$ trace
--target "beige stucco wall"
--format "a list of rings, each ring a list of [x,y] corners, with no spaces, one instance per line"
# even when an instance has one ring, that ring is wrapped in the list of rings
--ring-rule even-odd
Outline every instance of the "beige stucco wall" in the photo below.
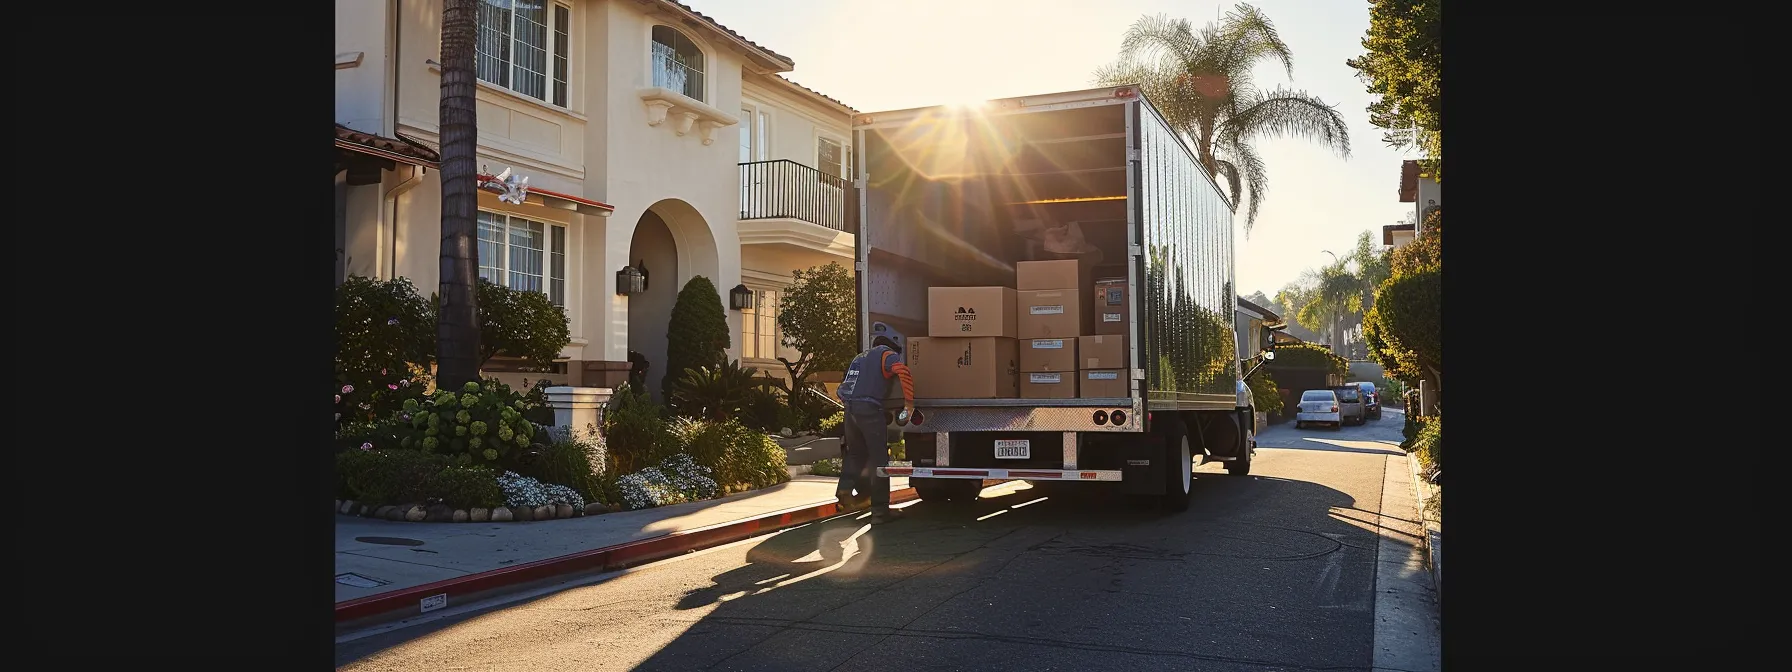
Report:
[[[605,218],[540,207],[506,205],[481,192],[480,207],[568,226],[567,306],[574,341],[561,355],[576,360],[625,361],[629,341],[628,298],[615,295],[615,272],[626,264],[635,227],[642,214],[652,208],[666,222],[678,247],[677,278],[657,275],[653,281],[682,284],[696,274],[712,279],[725,306],[729,289],[742,282],[743,254],[763,279],[838,258],[825,253],[753,245],[743,252],[737,229],[739,189],[736,127],[717,128],[706,146],[696,129],[680,137],[670,121],[653,127],[639,90],[651,84],[649,49],[651,27],[658,21],[679,29],[705,50],[706,103],[732,116],[741,109],[743,56],[710,35],[641,3],[622,0],[577,0],[566,2],[572,13],[567,106],[562,108],[482,82],[478,86],[479,168],[494,174],[506,169],[528,177],[530,186],[616,205],[613,216]],[[404,135],[438,145],[439,69],[441,0],[337,0],[336,51],[364,53],[361,67],[337,70],[336,119],[364,132]],[[349,273],[376,277],[407,276],[425,296],[437,289],[440,239],[440,180],[434,169],[416,176],[408,165],[386,173],[381,184],[349,188],[345,253]],[[847,112],[769,84],[761,84],[754,96],[774,113],[773,156],[813,166],[817,127],[846,140]],[[740,312],[727,311],[735,338],[730,356],[739,356]]]
[[[770,112],[769,140],[766,144],[767,160],[788,159],[809,167],[816,167],[816,140],[818,136],[829,136],[850,148],[850,117],[848,112],[809,96],[795,94],[783,85],[766,80],[774,76],[748,75],[743,82],[743,98],[750,104]],[[734,146],[738,147],[738,137],[731,136]]]

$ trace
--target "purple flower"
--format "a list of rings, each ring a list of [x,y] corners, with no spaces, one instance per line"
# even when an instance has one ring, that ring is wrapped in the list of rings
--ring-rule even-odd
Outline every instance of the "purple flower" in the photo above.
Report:
[[[397,390],[399,389],[399,385],[395,384],[388,384],[388,388],[391,390]]]
[[[344,385],[341,389],[341,394],[349,394],[354,391],[354,387],[351,385]]]
[[[386,368],[382,368],[381,373],[381,375],[388,375],[388,371]]]
[[[412,418],[411,415],[407,413],[403,413],[405,414],[401,414],[401,420],[409,422]]]
[[[368,451],[373,448],[373,444],[367,442],[363,443],[360,449],[364,451]]]
[[[399,319],[395,317],[392,317],[387,320],[387,325],[392,326],[397,326],[399,323]]]

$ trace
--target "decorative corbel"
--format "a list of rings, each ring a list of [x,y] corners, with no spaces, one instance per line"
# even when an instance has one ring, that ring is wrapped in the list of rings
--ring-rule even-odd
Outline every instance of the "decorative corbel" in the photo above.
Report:
[[[700,135],[703,146],[711,145],[714,141],[713,132],[724,124],[715,121],[705,120],[700,123]]]
[[[677,115],[675,130],[676,135],[683,136],[688,133],[699,118],[699,114],[693,111],[689,111],[681,110]]]
[[[645,102],[648,113],[648,122],[650,126],[659,126],[666,118],[668,111],[673,105],[669,102],[662,100],[649,100]]]

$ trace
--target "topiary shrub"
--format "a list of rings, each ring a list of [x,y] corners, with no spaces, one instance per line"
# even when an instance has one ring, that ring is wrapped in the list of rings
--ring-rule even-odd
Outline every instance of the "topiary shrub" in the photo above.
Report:
[[[660,383],[662,398],[670,400],[674,398],[676,382],[684,376],[685,370],[721,364],[731,341],[726,315],[716,286],[705,276],[694,276],[679,292],[668,322],[667,366]],[[672,407],[676,412],[680,408],[675,402]]]
[[[380,281],[352,275],[336,289],[335,310],[336,351],[334,361],[335,381],[332,392],[336,406],[336,419],[339,424],[365,423],[388,416],[400,409],[404,400],[420,398],[429,384],[428,368],[434,357],[436,325],[431,305],[418,294],[408,278]]]
[[[492,508],[504,505],[503,492],[494,471],[484,466],[447,466],[428,479],[423,488],[427,498],[438,500],[455,509]]]
[[[537,430],[524,416],[529,407],[520,395],[497,380],[488,380],[483,383],[467,383],[458,393],[442,390],[423,403],[408,399],[398,418],[401,426],[409,426],[409,434],[401,438],[401,447],[448,455],[459,465],[479,464],[504,469],[522,461]]]
[[[508,288],[481,278],[478,282],[476,302],[479,313],[481,364],[500,354],[523,359],[529,366],[541,369],[551,367],[561,351],[570,341],[569,320],[563,308],[552,303],[551,299],[543,292]]]
[[[429,484],[449,464],[444,456],[413,450],[354,450],[339,454],[336,464],[340,483],[345,491],[345,498],[374,505],[422,502],[430,497]]]
[[[657,464],[667,456],[678,451],[680,446],[670,430],[662,406],[652,401],[646,392],[633,390],[627,383],[616,388],[604,414],[604,430],[608,459],[608,471],[619,475],[633,473],[643,468]]]

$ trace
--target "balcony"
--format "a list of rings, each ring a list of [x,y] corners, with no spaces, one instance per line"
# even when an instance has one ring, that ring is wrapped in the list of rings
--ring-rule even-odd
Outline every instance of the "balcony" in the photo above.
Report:
[[[738,229],[742,244],[781,245],[832,254],[848,259],[855,257],[853,235],[856,231],[854,193],[850,181],[789,160],[774,160],[739,164],[740,176],[740,211]]]

